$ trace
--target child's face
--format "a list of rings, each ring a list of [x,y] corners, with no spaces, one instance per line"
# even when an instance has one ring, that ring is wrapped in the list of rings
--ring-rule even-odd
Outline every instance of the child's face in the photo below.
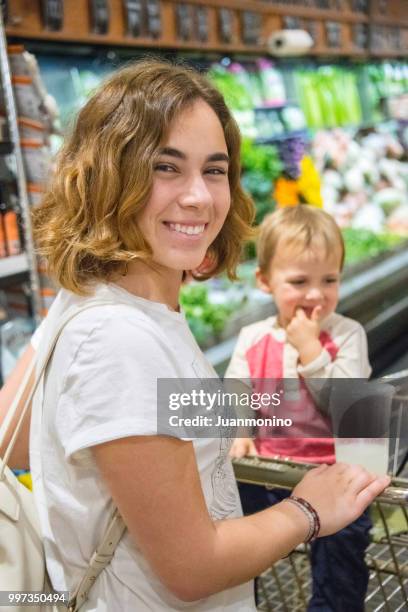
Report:
[[[203,100],[197,100],[192,107],[181,113],[172,124],[154,168],[154,176],[151,197],[138,218],[139,227],[152,249],[154,262],[164,268],[181,271],[193,269],[199,266],[205,257],[208,248],[221,230],[230,206],[230,190],[228,178],[228,153],[223,130],[219,120],[214,111]]]
[[[314,308],[320,305],[321,309],[319,318],[322,319],[334,312],[337,306],[339,297],[340,267],[340,250],[338,249],[328,256],[323,245],[301,251],[284,245],[281,248],[278,244],[277,251],[271,263],[267,274],[262,274],[258,269],[257,274],[258,283],[261,289],[273,295],[279,315],[279,321],[283,328],[287,326],[299,308],[303,309],[306,315],[310,318]]]

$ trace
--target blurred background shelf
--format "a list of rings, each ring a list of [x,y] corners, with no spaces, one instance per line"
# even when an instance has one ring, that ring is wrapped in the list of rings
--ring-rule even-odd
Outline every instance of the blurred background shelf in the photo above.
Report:
[[[19,255],[3,258],[0,259],[0,286],[12,283],[14,278],[23,275],[27,275],[29,271],[29,266],[27,257],[24,253]]]

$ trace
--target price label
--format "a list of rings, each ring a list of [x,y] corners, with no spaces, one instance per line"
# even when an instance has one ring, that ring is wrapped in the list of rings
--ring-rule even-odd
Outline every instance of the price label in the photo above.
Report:
[[[193,27],[193,18],[192,13],[191,6],[184,4],[178,4],[176,7],[176,13],[177,33],[180,40],[187,41],[192,39]]]
[[[360,49],[364,49],[368,47],[368,28],[366,24],[356,23],[358,24],[353,24],[352,31],[354,45]]]
[[[337,22],[327,21],[326,25],[327,45],[331,48],[336,48],[341,47],[341,25]]]
[[[261,26],[261,14],[250,11],[244,11],[241,13],[242,33],[242,37],[245,44],[255,45],[259,43]]]
[[[233,15],[231,10],[226,8],[220,9],[218,14],[219,22],[219,35],[222,42],[227,43],[231,43],[233,36]]]
[[[147,27],[149,35],[155,38],[159,38],[161,34],[162,29],[161,12],[160,4],[159,0],[149,0],[146,4],[147,20]]]
[[[209,32],[208,27],[208,11],[207,7],[203,6],[197,6],[196,9],[196,33],[197,39],[201,42],[208,42],[208,36]]]

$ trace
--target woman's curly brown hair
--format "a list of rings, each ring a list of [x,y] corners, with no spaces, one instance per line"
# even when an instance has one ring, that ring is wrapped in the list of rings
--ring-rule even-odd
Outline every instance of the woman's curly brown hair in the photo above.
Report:
[[[158,151],[171,123],[180,112],[198,99],[204,100],[216,113],[223,128],[230,161],[228,176],[231,194],[231,207],[223,227],[208,251],[209,260],[214,262],[212,268],[196,276],[202,280],[226,270],[229,277],[234,278],[243,243],[251,236],[254,213],[253,202],[240,186],[240,137],[239,130],[221,95],[206,78],[189,67],[169,63],[161,60],[150,59],[131,64],[114,73],[89,100],[79,113],[72,133],[60,151],[52,181],[40,204],[33,211],[34,234],[39,253],[46,259],[49,272],[60,285],[78,294],[85,294],[91,281],[110,279],[124,270],[127,263],[138,258],[149,259],[153,253],[138,227],[137,216],[149,199],[153,180],[153,167]]]

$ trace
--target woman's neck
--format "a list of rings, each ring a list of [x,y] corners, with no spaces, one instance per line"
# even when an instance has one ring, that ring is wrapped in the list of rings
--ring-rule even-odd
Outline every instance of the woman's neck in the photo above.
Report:
[[[114,283],[131,293],[137,296],[151,301],[165,304],[172,310],[178,311],[179,307],[179,292],[182,280],[182,272],[174,270],[165,269],[150,263],[139,260],[128,264],[128,268],[126,274],[115,278]]]

